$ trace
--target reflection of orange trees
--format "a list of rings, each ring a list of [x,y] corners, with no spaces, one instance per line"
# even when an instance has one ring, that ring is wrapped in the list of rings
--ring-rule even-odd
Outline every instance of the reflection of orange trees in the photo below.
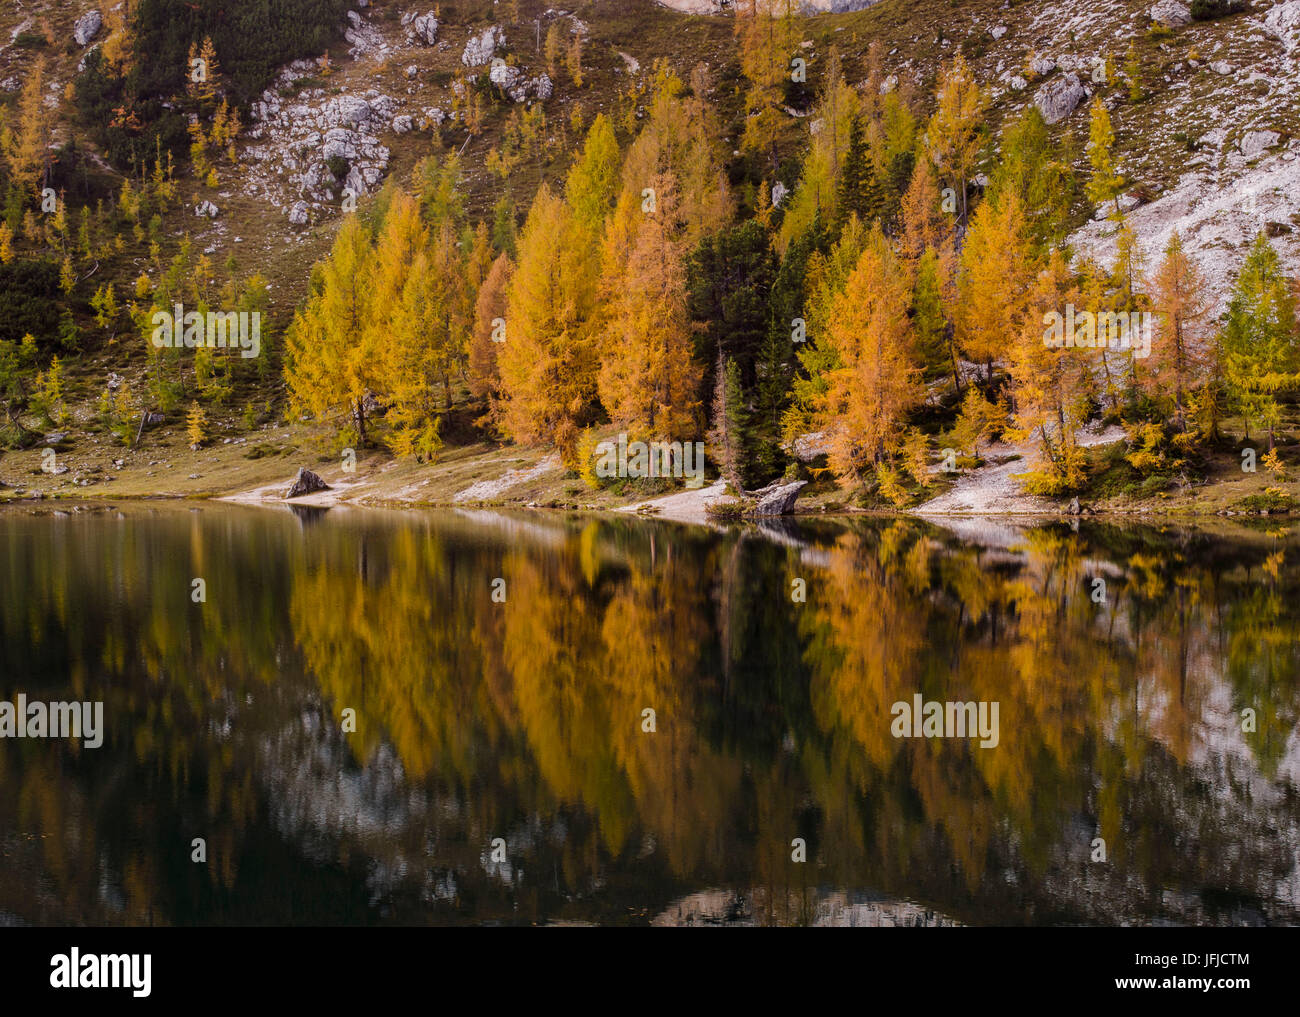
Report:
[[[259,806],[254,772],[236,760],[232,743],[212,744],[208,723],[277,679],[285,573],[267,574],[268,545],[276,545],[275,559],[293,558],[284,547],[283,521],[265,518],[233,528],[228,514],[165,509],[117,520],[90,514],[69,522],[76,536],[44,519],[6,530],[0,561],[21,583],[0,575],[0,591],[21,591],[0,601],[0,647],[23,647],[21,677],[66,680],[50,698],[104,701],[105,742],[91,751],[76,741],[43,743],[39,752],[0,743],[0,817],[15,816],[23,837],[42,854],[38,865],[15,859],[12,872],[38,871],[57,886],[43,886],[39,902],[30,898],[38,887],[0,881],[20,895],[17,902],[0,901],[0,910],[54,922],[163,922],[168,916],[150,909],[170,879],[171,849],[188,858],[188,840],[177,840],[163,802],[185,800],[196,810],[193,835],[208,837],[208,865],[192,869],[198,880],[227,889],[235,885],[239,841]],[[123,911],[109,910],[101,884],[119,880]],[[191,601],[191,579],[206,579],[207,602]],[[125,848],[117,820],[130,824]],[[237,722],[259,723],[248,710]],[[144,788],[121,779],[128,771]],[[87,595],[108,588],[110,598]]]
[[[1088,809],[1091,786],[1076,775],[1102,767],[1113,750],[1107,739],[1110,710],[1120,698],[1120,675],[1132,672],[1131,656],[1121,640],[1113,638],[1106,613],[1119,605],[1095,605],[1088,596],[1088,569],[1077,538],[1036,531],[1017,555],[961,550],[941,553],[912,527],[896,523],[874,540],[860,533],[842,538],[821,580],[830,586],[811,601],[806,627],[812,702],[818,722],[834,740],[848,739],[853,748],[833,751],[833,757],[852,761],[852,780],[864,793],[901,773],[919,801],[929,826],[941,831],[972,887],[980,880],[997,816],[1009,818],[1024,836],[1022,851],[1037,867],[1045,864],[1066,815]],[[1000,703],[1001,738],[996,749],[981,749],[971,740],[895,739],[890,732],[892,704],[918,693],[929,699]],[[902,815],[878,823],[875,850],[890,857],[907,841]],[[1113,808],[1102,822],[1119,822]]]
[[[298,643],[336,718],[349,706],[357,711],[357,733],[349,736],[359,760],[367,760],[382,739],[391,743],[409,774],[480,786],[486,764],[512,790],[510,795],[476,795],[476,807],[490,810],[512,801],[549,812],[566,805],[582,805],[598,819],[601,842],[617,856],[637,829],[653,832],[675,867],[688,872],[709,859],[708,843],[698,835],[735,797],[741,764],[706,749],[696,728],[692,683],[708,628],[695,564],[679,564],[669,549],[648,566],[633,555],[620,578],[601,574],[598,530],[589,529],[566,540],[558,556],[514,551],[489,569],[451,565],[434,536],[405,529],[394,531],[362,575],[333,558],[308,569],[294,587],[289,612]],[[505,603],[490,600],[490,575],[496,571],[507,582]],[[656,710],[657,733],[642,732],[643,708]],[[509,821],[509,816],[486,814],[479,818],[490,828]]]
[[[945,832],[946,842],[973,886],[982,875],[991,832],[990,793],[979,767],[992,752],[973,748],[968,742],[893,738],[891,705],[920,693],[934,699],[982,699],[996,670],[986,667],[990,660],[967,656],[945,614],[932,605],[928,579],[929,545],[910,527],[898,523],[881,534],[877,544],[861,533],[843,537],[825,573],[830,587],[816,597],[816,609],[810,613],[811,696],[816,719],[836,744],[832,757],[864,794],[881,790],[879,786],[900,776],[908,782],[932,824]],[[876,841],[868,850],[884,859],[886,867],[906,868],[906,855],[915,842],[904,816],[884,814],[875,825]],[[897,808],[898,794],[881,795],[880,807]],[[852,820],[831,819],[852,838]]]
[[[887,568],[861,535],[853,534],[842,538],[824,575],[817,580],[827,586],[811,599],[810,632],[816,651],[811,659],[813,678],[810,692],[815,718],[825,731],[843,730],[856,743],[869,763],[877,768],[891,766],[905,744],[890,736],[891,706],[895,701],[907,699],[921,689],[923,632],[918,624],[923,601],[893,581]]]
[[[383,564],[368,564],[365,534],[355,567],[346,569],[335,558],[307,568],[295,584],[290,601],[290,618],[298,644],[330,703],[335,722],[340,722],[343,709],[356,710],[356,732],[348,736],[359,760],[366,761],[384,738],[390,741],[408,772],[420,776],[436,770],[468,780],[476,772],[483,724],[491,724],[494,712],[486,706],[483,687],[464,678],[474,673],[472,627],[474,590],[455,584],[439,543],[426,532],[402,527],[383,543]]]
[[[503,619],[502,658],[510,678],[522,730],[542,781],[557,801],[584,804],[598,813],[602,835],[612,851],[618,853],[633,823],[636,808],[624,773],[615,764],[611,742],[614,720],[598,662],[599,620],[577,574],[564,562],[513,553],[502,567],[509,591]],[[636,725],[639,718],[630,703],[623,712],[630,727]]]
[[[708,632],[696,564],[678,561],[670,551],[648,567],[633,555],[626,575],[591,591],[568,553],[562,562],[512,554],[505,566],[510,598],[504,609],[502,655],[512,680],[517,714],[544,782],[558,801],[581,803],[597,814],[602,838],[610,853],[622,852],[633,829],[652,830],[675,871],[689,873],[710,862],[710,840],[700,832],[714,825],[737,793],[741,763],[707,748],[697,728],[695,679],[700,648]],[[655,710],[656,732],[642,730],[642,709]],[[582,553],[581,537],[571,551]]]
[[[1280,579],[1265,568],[1255,568],[1242,578],[1243,589],[1232,601],[1211,631],[1204,625],[1206,641],[1212,640],[1216,649],[1226,655],[1227,673],[1233,687],[1235,722],[1240,722],[1240,711],[1247,708],[1256,710],[1257,732],[1245,737],[1266,775],[1272,778],[1300,719],[1300,629],[1295,608],[1300,592],[1296,587],[1296,573],[1294,567]]]
[[[700,871],[718,860],[718,845],[699,833],[715,826],[739,793],[742,763],[732,755],[720,753],[706,742],[699,729],[699,664],[703,646],[710,635],[697,561],[677,553],[668,545],[646,572],[634,567],[606,606],[602,626],[603,664],[610,700],[611,735],[616,763],[625,772],[643,824],[656,831],[670,863],[679,874]],[[642,732],[641,709],[656,710],[657,733]]]
[[[359,710],[358,758],[388,739],[411,776],[434,776],[466,790],[471,839],[530,815],[581,814],[559,851],[568,886],[581,886],[612,857],[629,859],[647,834],[673,876],[705,878],[725,859],[728,874],[744,873],[779,898],[825,878],[888,890],[927,885],[938,894],[983,892],[987,867],[1021,867],[1041,879],[1101,835],[1113,860],[1136,865],[1154,881],[1179,866],[1163,845],[1181,800],[1150,773],[1181,773],[1191,764],[1223,666],[1220,573],[1190,565],[1172,552],[1115,553],[1063,528],[1031,531],[1011,550],[945,546],[912,523],[855,526],[818,551],[824,564],[809,576],[809,602],[793,610],[786,601],[784,553],[756,540],[724,542],[687,560],[699,547],[619,525],[593,524],[559,533],[557,542],[479,554],[442,544],[440,531],[400,528],[368,545],[305,571],[290,602],[297,638],[336,714],[346,705]],[[920,692],[925,699],[999,702],[1000,745],[984,750],[969,739],[893,739],[891,705]],[[804,656],[794,671],[807,673],[807,700],[784,701],[794,688],[753,675],[756,651],[770,670],[783,624]],[[1294,700],[1283,646],[1242,645],[1236,650],[1243,675],[1275,674],[1277,689]],[[1285,602],[1277,597],[1232,602],[1263,625],[1285,618]],[[762,717],[765,703],[781,715],[775,732],[735,734],[733,717]],[[808,838],[810,867],[790,863],[790,840]],[[492,603],[489,583],[496,574],[507,580],[507,602]],[[1211,816],[1207,843],[1227,843],[1232,834]],[[642,732],[642,709],[656,710],[657,733]],[[1089,596],[1096,577],[1108,580],[1104,604]],[[1087,817],[1079,843],[1066,842],[1080,817]],[[782,725],[793,740],[777,750]]]

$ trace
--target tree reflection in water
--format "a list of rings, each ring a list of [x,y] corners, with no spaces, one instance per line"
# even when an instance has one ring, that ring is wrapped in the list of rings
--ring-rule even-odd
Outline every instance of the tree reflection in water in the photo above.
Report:
[[[106,744],[0,740],[0,920],[40,923],[679,922],[893,924],[1100,922],[1296,922],[1300,841],[1296,539],[1285,531],[1227,536],[1100,524],[1004,529],[1005,539],[967,540],[933,524],[894,520],[797,523],[766,531],[686,528],[651,521],[471,512],[337,512],[300,517],[257,509],[161,505],[53,517],[0,512],[0,693],[105,702]],[[965,739],[893,738],[891,704],[921,694],[926,700],[998,702],[1001,740],[992,750]],[[190,862],[192,838],[208,841],[207,864]],[[191,603],[192,578],[206,579],[207,603]],[[808,863],[791,862],[792,839],[807,841]],[[806,580],[807,602],[791,601],[792,579]],[[492,838],[506,839],[507,862],[492,858]],[[343,709],[356,710],[356,731],[343,731]],[[505,579],[506,602],[491,599],[495,578]]]

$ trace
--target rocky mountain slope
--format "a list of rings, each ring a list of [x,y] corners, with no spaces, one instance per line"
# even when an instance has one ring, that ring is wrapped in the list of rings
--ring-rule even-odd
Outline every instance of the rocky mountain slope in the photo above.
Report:
[[[839,47],[850,73],[862,73],[868,43],[879,40],[887,53],[888,88],[907,78],[926,96],[939,63],[962,51],[992,92],[994,124],[1033,101],[1058,131],[1086,135],[1086,102],[1105,84],[1140,238],[1148,254],[1157,251],[1176,227],[1210,255],[1209,273],[1222,288],[1243,245],[1259,228],[1269,228],[1290,265],[1300,267],[1293,216],[1299,122],[1291,96],[1300,82],[1300,0],[1259,0],[1238,15],[1198,22],[1178,0],[1149,3],[1120,0],[1049,0],[1019,4],[818,0],[803,6],[811,74],[830,44]],[[336,218],[348,192],[359,198],[430,150],[434,136],[465,155],[474,205],[486,210],[503,186],[482,168],[487,152],[497,144],[508,109],[495,109],[482,136],[468,137],[456,100],[464,76],[486,74],[520,105],[543,102],[555,147],[540,176],[559,177],[568,159],[561,126],[578,105],[588,118],[615,105],[619,91],[647,78],[658,56],[687,68],[701,59],[722,72],[735,61],[729,19],[714,0],[590,0],[571,11],[525,7],[524,25],[504,25],[503,11],[480,4],[447,5],[440,20],[434,9],[401,0],[359,1],[326,58],[294,61],[250,107],[235,178],[213,195],[193,190],[192,207],[203,205],[208,223],[191,222],[206,247],[224,256],[244,233],[268,233],[265,258],[300,260],[298,228]],[[37,52],[26,43],[33,32],[47,32],[47,104],[56,118],[55,145],[79,134],[65,94],[86,52],[103,42],[107,30],[97,6],[28,0],[0,14],[0,95],[15,96]],[[548,71],[541,43],[555,22],[583,36],[588,77],[582,88]],[[1075,236],[1082,251],[1103,254],[1108,250],[1107,224],[1090,222]],[[744,111],[724,86],[713,96],[738,131]],[[809,128],[793,114],[784,128],[796,138]],[[1136,69],[1141,99],[1130,100],[1126,88]],[[526,192],[526,178],[511,189]]]
[[[214,189],[180,171],[180,202],[163,224],[170,243],[186,235],[216,265],[234,256],[244,273],[258,272],[270,280],[273,327],[283,328],[306,289],[310,264],[327,250],[343,213],[393,179],[404,182],[419,158],[459,153],[470,219],[490,221],[503,195],[521,217],[539,181],[560,184],[577,147],[575,127],[602,111],[636,121],[657,59],[667,59],[684,76],[699,63],[707,66],[726,145],[737,145],[746,120],[732,19],[725,3],[712,0],[589,0],[564,9],[521,0],[516,4],[468,0],[440,5],[399,0],[355,0],[325,53],[288,62],[247,108],[234,162]],[[1080,174],[1086,176],[1087,105],[1099,91],[1110,111],[1127,190],[1122,200],[1149,264],[1177,229],[1218,295],[1226,293],[1251,238],[1267,230],[1290,273],[1300,275],[1300,116],[1290,99],[1300,84],[1300,0],[1257,0],[1226,16],[1198,21],[1180,0],[1025,0],[1016,4],[995,0],[808,0],[799,21],[812,96],[832,46],[840,52],[850,82],[865,85],[868,47],[878,42],[886,74],[881,89],[911,88],[920,116],[928,115],[937,69],[961,52],[990,91],[991,163],[1000,124],[1032,102],[1041,109],[1056,138],[1073,135]],[[24,80],[42,63],[52,145],[90,148],[71,101],[73,81],[91,50],[109,44],[122,6],[90,1],[18,0],[0,11],[0,106],[12,118]],[[537,154],[503,178],[489,167],[527,111],[544,114]],[[1080,206],[1073,241],[1079,254],[1113,257],[1114,225]],[[122,358],[87,321],[87,406]],[[814,126],[808,106],[791,105],[780,127],[788,170]],[[124,293],[148,264],[143,252],[129,248],[121,264],[104,269]],[[582,45],[582,80],[560,59],[548,58],[545,41],[554,29],[564,48]],[[467,130],[467,91],[476,81],[489,100],[478,132]],[[106,193],[120,184],[121,172],[91,151]],[[220,424],[227,439],[239,441],[242,427],[232,420]],[[731,170],[740,179],[746,170],[737,151]]]

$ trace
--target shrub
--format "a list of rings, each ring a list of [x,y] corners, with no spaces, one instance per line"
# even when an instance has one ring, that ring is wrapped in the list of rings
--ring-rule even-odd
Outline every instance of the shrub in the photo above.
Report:
[[[744,503],[739,501],[714,501],[706,504],[705,508],[706,516],[714,521],[739,521],[743,519],[746,511]]]
[[[1264,492],[1245,497],[1239,503],[1240,508],[1250,511],[1266,510],[1271,511],[1289,511],[1300,505],[1293,496],[1276,487],[1269,486]]]
[[[1025,491],[1029,494],[1052,497],[1077,493],[1082,490],[1088,479],[1086,450],[1074,442],[1067,442],[1057,447],[1057,458],[1023,474],[1014,475],[1023,481]]]
[[[587,488],[597,490],[604,486],[603,481],[596,473],[596,453],[598,442],[596,434],[591,428],[583,430],[576,449],[577,471]]]
[[[880,494],[894,505],[900,507],[907,503],[910,499],[909,493],[903,484],[899,472],[887,464],[882,464],[875,470]]]
[[[52,261],[16,259],[7,265],[0,266],[0,340],[19,341],[26,334],[32,334],[39,343],[48,344],[60,338],[64,330],[59,307],[59,266]]]
[[[1190,10],[1193,19],[1199,21],[1212,20],[1241,12],[1246,6],[1243,0],[1193,0]]]

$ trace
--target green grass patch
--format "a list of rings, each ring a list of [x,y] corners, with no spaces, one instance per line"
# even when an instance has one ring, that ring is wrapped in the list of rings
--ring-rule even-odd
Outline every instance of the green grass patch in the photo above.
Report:
[[[1266,510],[1270,512],[1291,511],[1300,505],[1300,501],[1291,495],[1275,487],[1269,487],[1265,491],[1247,496],[1237,503],[1240,508],[1249,511],[1261,511]]]

